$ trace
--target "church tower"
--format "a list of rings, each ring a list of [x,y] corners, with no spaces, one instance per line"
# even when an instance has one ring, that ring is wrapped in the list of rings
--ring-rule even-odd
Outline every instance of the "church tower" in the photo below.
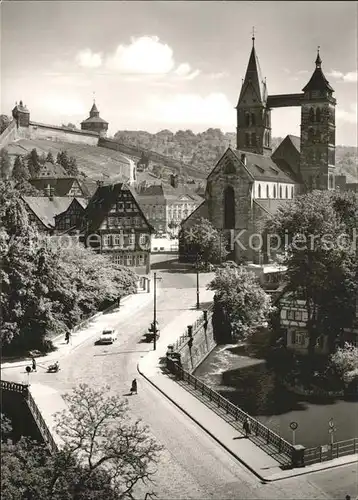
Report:
[[[310,191],[313,189],[334,189],[335,185],[335,109],[336,101],[332,94],[334,91],[325,77],[321,69],[322,61],[318,49],[317,57],[315,62],[316,68],[311,78],[307,84],[303,89],[304,94],[301,104],[301,147],[300,170],[304,184],[305,191]]]
[[[237,149],[244,151],[256,153],[270,156],[272,151],[271,146],[271,124],[270,109],[267,108],[267,89],[266,84],[261,75],[260,67],[255,48],[255,38],[253,35],[252,40],[252,48],[245,76],[236,108],[237,112]]]

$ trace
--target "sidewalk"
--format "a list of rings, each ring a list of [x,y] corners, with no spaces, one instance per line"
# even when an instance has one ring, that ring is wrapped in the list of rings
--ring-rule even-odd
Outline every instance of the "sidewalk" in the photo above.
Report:
[[[164,373],[162,362],[165,357],[168,345],[174,343],[186,328],[188,324],[192,324],[202,313],[202,311],[185,311],[174,320],[161,331],[161,336],[157,343],[157,350],[150,352],[138,361],[138,371],[144,377],[165,396],[191,418],[232,455],[263,481],[268,482],[301,475],[316,471],[356,462],[358,457],[354,455],[344,457],[330,461],[316,464],[302,468],[282,470],[279,462],[274,457],[269,455],[218,415],[184,387],[186,383],[180,384],[171,376]],[[205,291],[208,295],[203,299],[208,301],[212,299],[212,291]]]
[[[69,344],[65,343],[64,335],[59,335],[52,340],[56,350],[47,354],[47,355],[36,358],[36,362],[39,364],[43,362],[50,362],[59,359],[75,349],[88,340],[100,334],[103,329],[113,327],[120,321],[125,319],[136,311],[144,307],[153,301],[153,293],[140,292],[136,294],[128,296],[121,300],[120,308],[117,307],[107,312],[96,313],[87,324],[71,335]],[[7,368],[24,367],[32,363],[30,358],[19,361],[1,363],[1,370],[6,370]],[[160,288],[157,292],[158,297],[160,293]]]

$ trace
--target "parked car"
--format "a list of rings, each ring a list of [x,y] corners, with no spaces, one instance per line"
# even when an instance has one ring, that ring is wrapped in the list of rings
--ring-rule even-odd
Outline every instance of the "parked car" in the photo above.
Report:
[[[113,329],[109,329],[107,330],[103,330],[100,337],[97,342],[97,343],[102,344],[113,344],[117,339],[117,332]]]

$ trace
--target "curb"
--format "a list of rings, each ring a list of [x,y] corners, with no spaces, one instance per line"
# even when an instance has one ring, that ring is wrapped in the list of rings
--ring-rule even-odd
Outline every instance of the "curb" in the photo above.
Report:
[[[137,364],[137,370],[140,375],[144,378],[173,404],[187,416],[192,420],[213,439],[219,444],[232,456],[248,469],[253,474],[258,478],[265,484],[268,480],[264,478],[258,473],[252,467],[248,465],[240,458],[234,453],[213,434],[209,431],[189,413],[185,410],[169,396],[161,389],[148,377],[140,370],[140,361]]]
[[[76,345],[72,346],[71,343],[67,352],[60,353],[59,349],[50,352],[40,357],[36,358],[36,361],[39,367],[43,363],[49,362],[54,358],[58,358],[60,359],[71,351],[71,352],[79,347],[85,342],[87,341],[89,337],[86,337]],[[27,366],[31,361],[30,355],[29,357],[22,361],[12,363],[10,362],[5,362],[0,364],[0,370],[5,370],[9,368],[19,368]],[[101,316],[111,308],[107,308],[107,309],[98,313],[87,319],[89,321]],[[140,294],[132,294],[125,297],[121,300],[121,307],[131,298]],[[51,340],[54,342],[59,339],[64,337],[62,333]],[[75,332],[74,335],[75,336],[78,332]]]
[[[204,427],[194,416],[184,409],[166,393],[161,389],[147,376],[140,370],[140,360],[137,364],[137,369],[138,373],[180,410],[193,421],[213,439],[219,444],[232,456],[243,465],[263,483],[275,482],[300,476],[307,474],[312,474],[321,472],[327,470],[352,464],[358,461],[357,457],[345,463],[339,464],[333,464],[329,466],[315,470],[307,470],[305,467],[301,468],[292,474],[283,475],[282,477],[263,477],[255,470],[223,443],[211,432]]]

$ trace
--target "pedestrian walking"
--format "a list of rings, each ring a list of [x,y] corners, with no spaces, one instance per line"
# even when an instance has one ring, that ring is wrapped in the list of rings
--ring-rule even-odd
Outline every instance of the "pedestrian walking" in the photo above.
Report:
[[[120,306],[121,298],[119,295],[118,300],[118,309]]]
[[[132,382],[130,392],[131,390],[131,394],[137,394],[137,382],[135,378]]]
[[[251,426],[250,422],[248,418],[246,418],[243,424],[243,428],[245,432],[245,437],[249,437],[247,436],[251,434]]]
[[[32,356],[32,371],[36,372],[37,371],[36,362],[35,358]]]
[[[70,338],[70,333],[68,332],[66,332],[65,336],[65,340],[67,344],[69,344]]]

